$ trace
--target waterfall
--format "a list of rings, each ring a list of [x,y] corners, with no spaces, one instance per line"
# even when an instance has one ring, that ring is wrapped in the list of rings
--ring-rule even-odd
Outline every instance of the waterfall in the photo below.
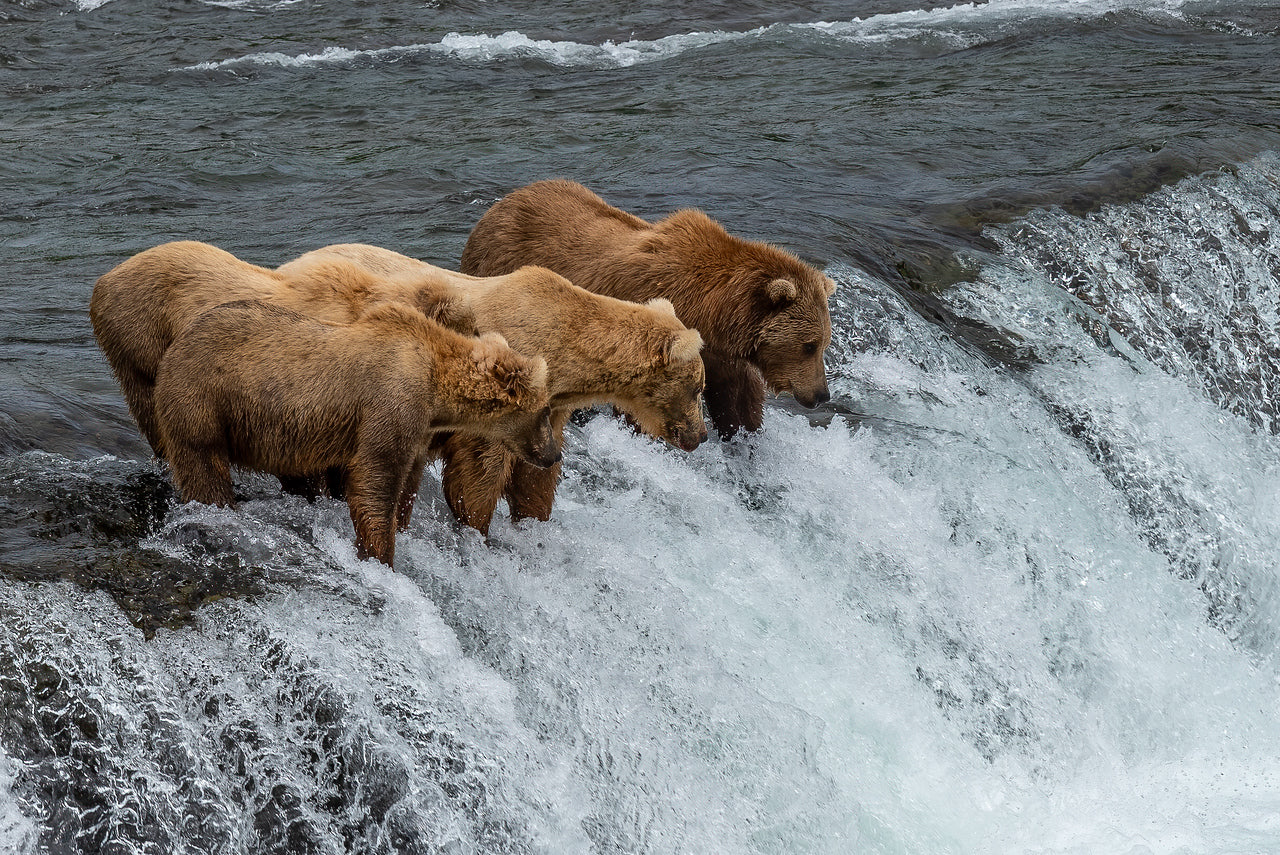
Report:
[[[812,414],[771,406],[763,433],[683,454],[599,416],[571,429],[554,517],[546,523],[496,521],[490,541],[451,525],[432,471],[393,570],[355,559],[345,505],[281,496],[270,478],[242,477],[236,511],[178,505],[155,463],[101,458],[80,462],[38,451],[4,458],[0,514],[15,540],[0,553],[0,699],[0,847],[7,851],[218,852],[732,853],[1227,852],[1280,848],[1277,559],[1280,554],[1276,291],[1280,288],[1280,162],[1268,156],[1082,217],[1046,209],[988,231],[998,250],[968,259],[976,275],[939,296],[958,314],[998,330],[1030,354],[1024,365],[996,362],[917,314],[890,285],[847,264],[833,264],[832,406]]]

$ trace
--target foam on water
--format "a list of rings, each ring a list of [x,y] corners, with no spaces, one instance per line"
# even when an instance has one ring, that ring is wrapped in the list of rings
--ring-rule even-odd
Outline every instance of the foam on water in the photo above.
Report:
[[[1025,498],[1029,527],[1014,544],[1057,543],[1070,559],[1044,562],[1034,550],[1025,554],[1036,566],[1072,568],[1089,597],[1068,645],[1072,691],[1060,732],[1080,749],[1051,788],[1052,800],[1011,802],[1020,818],[995,838],[1035,851],[1270,851],[1277,847],[1280,764],[1276,763],[1275,679],[1277,655],[1280,446],[1272,432],[1275,403],[1268,395],[1242,404],[1242,389],[1265,390],[1274,380],[1274,290],[1280,271],[1273,237],[1280,225],[1276,160],[1268,155],[1232,174],[1188,181],[1134,205],[1110,208],[1082,220],[1048,211],[995,233],[1004,250],[974,282],[950,295],[965,312],[1021,333],[1049,361],[1024,377],[1036,417],[1076,438],[1074,463],[1052,466],[1062,472],[1090,472],[1096,483],[1074,485],[1068,494],[1038,487]],[[1055,533],[1060,520],[1084,512],[1091,518],[1069,538]],[[1119,536],[1119,550],[1099,566],[1109,539]],[[1126,595],[1098,598],[1100,580]]]
[[[0,851],[17,855],[25,855],[35,851],[38,835],[38,829],[32,818],[26,815],[12,792],[15,775],[15,762],[6,754],[0,751]]]
[[[909,313],[881,282],[838,268],[837,328],[860,331],[867,349],[837,351],[833,391],[879,416],[886,427],[814,430],[802,419],[771,411],[764,438],[684,455],[644,442],[608,420],[592,421],[574,438],[555,519],[546,525],[496,529],[499,547],[463,551],[417,527],[405,547],[406,573],[428,589],[472,654],[481,656],[516,686],[521,716],[567,756],[593,798],[588,822],[618,850],[1005,852],[1263,851],[1276,845],[1280,774],[1271,635],[1257,628],[1274,621],[1275,510],[1280,491],[1276,440],[1160,370],[1134,371],[1131,356],[1099,348],[1072,301],[1044,277],[1006,278],[1017,255],[992,261],[956,304],[986,307],[990,320],[1008,325],[1023,315],[1049,318],[1043,333],[1021,329],[1052,361],[1023,378],[985,364]],[[1183,571],[1184,555],[1153,539],[1149,513],[1171,530],[1194,500],[1226,524],[1192,533],[1234,560],[1228,572],[1250,595],[1223,599],[1220,587]],[[1063,421],[1072,410],[1092,413],[1114,454],[1103,459]],[[1160,486],[1143,493],[1135,473]]]
[[[961,49],[988,43],[1014,35],[1030,23],[1059,19],[1089,21],[1118,12],[1131,11],[1150,15],[1181,16],[1184,0],[1153,0],[1149,2],[1128,2],[1121,0],[992,0],[985,2],[882,14],[844,22],[822,22],[794,26],[798,30],[809,28],[818,33],[859,44],[873,44],[911,40],[937,39],[951,49]]]
[[[211,70],[252,65],[276,66],[289,68],[347,63],[357,59],[391,62],[409,57],[437,55],[472,62],[486,62],[525,57],[538,59],[552,65],[564,67],[627,67],[640,63],[679,55],[689,50],[750,37],[753,33],[695,33],[671,36],[656,40],[590,45],[571,41],[537,40],[515,31],[509,31],[498,35],[449,33],[438,43],[401,46],[369,50],[351,50],[331,46],[317,53],[290,55],[274,52],[265,52],[192,66],[188,70]]]
[[[231,9],[270,10],[284,8],[307,2],[307,0],[200,0],[205,5],[214,6]],[[108,4],[114,0],[74,0],[76,7],[81,11],[92,11]]]
[[[990,2],[882,14],[848,21],[769,25],[742,32],[711,31],[674,34],[657,39],[589,44],[568,40],[534,39],[513,30],[498,35],[450,33],[438,42],[355,51],[333,45],[315,53],[292,55],[269,51],[191,66],[189,70],[211,70],[258,65],[290,68],[345,63],[360,59],[386,63],[417,56],[439,56],[480,63],[532,57],[554,66],[576,68],[623,68],[648,62],[670,59],[703,48],[746,40],[836,40],[862,46],[911,41],[938,42],[940,49],[956,50],[1007,38],[1029,24],[1057,19],[1094,20],[1119,10],[1181,18],[1184,0],[994,0]]]
[[[206,5],[238,10],[271,10],[285,8],[307,2],[307,0],[200,0]]]
[[[154,546],[185,555],[189,568],[247,564],[274,588],[267,596],[233,597],[203,607],[193,627],[161,630],[147,643],[107,597],[65,585],[6,586],[0,604],[9,633],[2,651],[9,685],[5,718],[24,733],[26,790],[53,797],[42,822],[61,844],[76,851],[132,851],[245,852],[265,844],[296,851],[417,851],[570,852],[587,850],[576,806],[584,802],[560,761],[514,715],[512,687],[459,652],[457,640],[429,599],[402,575],[355,559],[349,542],[328,528],[342,509],[317,515],[304,505],[288,501],[246,502],[241,513],[182,507],[154,537]]]
[[[1214,621],[1264,661],[1274,663],[1280,650],[1280,616],[1277,612],[1277,455],[1273,435],[1280,421],[1274,389],[1279,381],[1280,323],[1275,306],[1280,273],[1280,168],[1274,155],[1266,155],[1230,174],[1189,180],[1134,205],[1110,207],[1081,220],[1058,212],[1041,212],[992,236],[1004,247],[1003,263],[989,266],[979,287],[954,292],[964,310],[1030,336],[1052,361],[1033,375],[1036,390],[1070,430],[1079,436],[1124,496],[1145,540],[1169,559],[1175,572],[1203,589]],[[1124,396],[1098,393],[1125,388]]]

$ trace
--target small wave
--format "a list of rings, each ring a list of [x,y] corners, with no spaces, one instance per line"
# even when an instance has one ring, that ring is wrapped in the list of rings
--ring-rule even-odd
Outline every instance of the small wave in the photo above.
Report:
[[[762,29],[745,33],[708,32],[676,35],[650,41],[606,42],[597,46],[576,42],[532,39],[520,32],[510,31],[498,35],[449,33],[438,43],[363,50],[329,47],[316,53],[290,55],[278,52],[265,52],[191,66],[185,70],[211,70],[248,65],[298,67],[349,62],[363,57],[377,61],[424,55],[438,55],[473,62],[487,62],[518,57],[532,57],[559,67],[627,67],[644,62],[678,55],[692,49],[750,37]]]
[[[498,36],[449,34],[440,42],[439,51],[461,59],[473,61],[489,61],[510,56],[534,56],[558,66],[626,67],[645,62],[677,55],[694,49],[751,37],[764,30],[755,30],[744,33],[700,32],[668,36],[655,40],[633,40],[615,44],[612,40],[596,46],[569,41],[534,40],[517,32],[508,32]]]
[[[1012,35],[1029,23],[1050,20],[1093,20],[1111,13],[1125,11],[1181,17],[1182,0],[1140,0],[1136,2],[1121,0],[990,0],[984,3],[970,3],[927,10],[914,10],[876,15],[844,22],[822,22],[792,25],[791,29],[798,31],[808,30],[824,37],[862,45],[879,45],[915,41],[932,41],[949,50],[961,50],[978,46]]]
[[[303,2],[303,0],[201,0],[205,5],[238,10],[244,9],[261,10],[268,10],[287,7]],[[93,11],[113,1],[111,0],[73,0],[75,7],[80,11]]]
[[[316,53],[293,55],[276,52],[264,52],[191,66],[185,70],[211,70],[251,65],[297,67],[346,63],[357,59],[392,60],[419,55],[433,55],[481,63],[522,57],[535,58],[558,67],[619,68],[675,57],[687,52],[738,41],[771,38],[832,38],[868,46],[923,39],[937,39],[953,50],[1008,36],[1009,30],[1029,21],[1051,18],[1097,18],[1112,12],[1127,10],[1180,16],[1183,0],[992,0],[932,9],[889,13],[843,21],[769,25],[741,32],[715,31],[676,34],[656,39],[590,44],[567,40],[534,39],[516,30],[497,35],[450,33],[439,42],[361,50],[330,46]],[[242,5],[256,0],[207,0],[222,5]],[[80,0],[86,4],[107,0]]]
[[[242,57],[230,59],[219,62],[206,62],[189,67],[189,70],[210,70],[247,64],[288,67],[300,67],[350,61],[359,56],[378,52],[358,51],[335,47],[329,47],[317,53],[311,54],[291,55],[278,52],[257,53]]]
[[[236,10],[271,10],[288,7],[303,2],[303,0],[203,0],[205,5]]]

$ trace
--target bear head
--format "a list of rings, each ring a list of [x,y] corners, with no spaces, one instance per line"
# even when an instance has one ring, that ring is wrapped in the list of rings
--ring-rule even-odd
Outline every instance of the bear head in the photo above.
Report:
[[[824,353],[831,340],[831,325],[828,302],[836,287],[831,279],[807,265],[798,264],[783,275],[771,275],[760,271],[751,286],[762,317],[755,340],[751,360],[760,370],[770,389],[776,393],[790,392],[800,404],[811,408],[830,399],[824,361]]]
[[[718,223],[697,209],[684,209],[655,224],[639,245],[650,272],[657,281],[676,283],[669,289],[687,314],[686,320],[701,329],[708,340],[708,349],[729,357],[753,362],[773,392],[790,392],[803,405],[811,407],[829,399],[823,354],[832,337],[828,302],[836,287],[829,277],[780,247],[731,235]]]
[[[625,410],[643,432],[659,438],[686,451],[691,451],[708,438],[702,412],[702,395],[705,384],[705,372],[700,353],[703,342],[699,331],[686,328],[677,318],[672,304],[666,298],[654,298],[645,305],[656,322],[644,338],[647,355],[647,366],[639,380],[638,387],[629,394]]]
[[[472,405],[483,414],[480,432],[499,442],[516,456],[537,467],[547,467],[561,461],[560,440],[552,426],[547,385],[547,364],[541,357],[529,358],[511,349],[499,333],[488,333],[476,339],[471,352],[474,374],[468,386],[468,396]]]

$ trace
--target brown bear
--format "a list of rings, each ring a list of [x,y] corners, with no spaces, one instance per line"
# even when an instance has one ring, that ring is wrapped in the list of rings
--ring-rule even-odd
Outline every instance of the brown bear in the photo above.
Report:
[[[518,355],[495,333],[479,339],[450,331],[407,306],[395,303],[376,304],[351,324],[333,324],[255,299],[222,304],[203,313],[176,339],[163,356],[155,385],[155,418],[183,499],[227,506],[234,504],[229,467],[237,465],[278,475],[299,476],[334,467],[346,472],[346,490],[359,556],[393,564],[395,530],[406,526],[432,435],[441,432],[485,438],[532,466],[546,467],[560,461],[559,444],[551,426],[545,360]]]
[[[520,352],[547,359],[553,426],[558,439],[573,410],[599,403],[611,403],[632,417],[642,431],[690,451],[707,437],[700,406],[705,374],[699,354],[702,338],[679,321],[670,302],[660,298],[641,305],[585,291],[547,269],[529,266],[498,277],[475,277],[454,273],[379,247],[347,243],[315,250],[277,270],[295,280],[309,279],[312,266],[346,258],[402,287],[416,281],[428,283],[436,316],[474,332],[499,332]],[[444,461],[442,480],[448,505],[458,518],[486,534],[499,500],[505,497],[514,518],[549,519],[560,468],[536,469],[517,459],[499,445],[481,437],[456,434],[444,441],[438,451]]]
[[[766,383],[776,392],[791,392],[799,403],[811,407],[829,399],[823,355],[831,336],[828,300],[836,287],[831,279],[789,253],[768,244],[734,237],[700,210],[685,209],[653,224],[612,206],[582,185],[566,180],[541,181],[513,191],[486,212],[470,234],[461,258],[462,272],[479,276],[501,275],[528,263],[550,268],[587,290],[629,300],[670,299],[682,321],[702,334],[707,381],[705,398],[711,420],[723,438],[760,427]]]
[[[338,322],[352,321],[375,299],[398,299],[431,315],[434,301],[429,282],[418,282],[401,290],[353,264],[335,258],[332,264],[313,266],[307,278],[299,280],[245,262],[219,248],[195,240],[163,244],[134,255],[96,280],[90,304],[90,316],[96,338],[121,386],[128,405],[142,433],[158,456],[166,457],[154,418],[153,389],[161,358],[178,334],[205,310],[221,303],[244,299],[262,299],[318,318]]]

